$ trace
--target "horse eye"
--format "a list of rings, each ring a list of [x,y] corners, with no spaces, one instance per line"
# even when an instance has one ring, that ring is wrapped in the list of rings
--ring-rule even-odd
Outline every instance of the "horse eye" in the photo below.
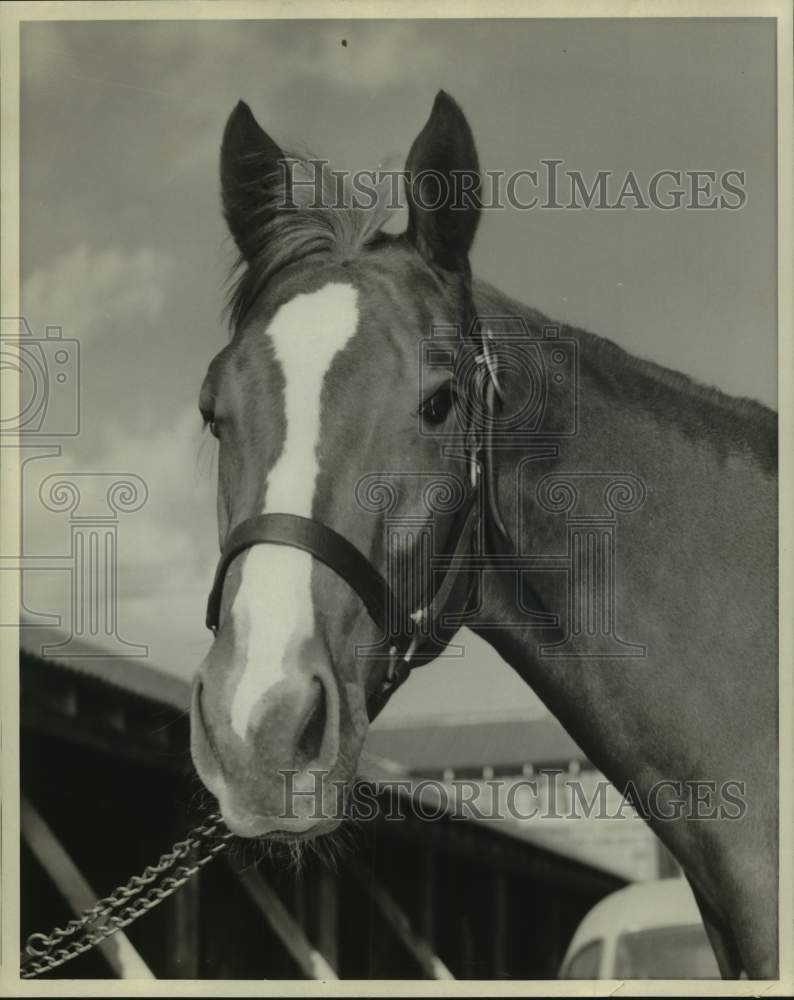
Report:
[[[442,423],[448,415],[454,401],[454,392],[450,383],[438,390],[422,404],[419,411],[425,423],[432,426],[436,426]]]
[[[219,434],[218,429],[218,424],[212,411],[201,409],[201,415],[204,425],[209,431],[213,437],[218,438]]]

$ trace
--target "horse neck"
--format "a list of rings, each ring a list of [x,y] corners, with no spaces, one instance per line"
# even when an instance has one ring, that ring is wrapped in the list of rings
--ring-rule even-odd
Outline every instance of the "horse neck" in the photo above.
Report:
[[[640,740],[655,698],[669,701],[671,688],[691,692],[697,683],[718,685],[718,664],[693,664],[693,656],[708,657],[708,643],[717,634],[727,647],[744,642],[740,630],[733,639],[723,617],[734,609],[736,622],[744,621],[742,581],[749,572],[774,606],[776,417],[771,411],[752,401],[734,400],[683,376],[635,358],[608,341],[584,331],[561,327],[558,337],[576,341],[579,358],[577,433],[567,438],[524,440],[494,450],[498,500],[516,552],[527,572],[484,572],[479,617],[471,626],[528,682],[597,763],[605,760],[605,729],[626,730],[620,711],[631,713]],[[610,641],[576,659],[549,659],[539,654],[541,645],[561,641],[571,628],[566,619],[572,569],[568,554],[577,519],[596,517],[597,536],[612,541],[615,556],[616,630],[625,650]],[[475,283],[475,302],[479,315],[521,315],[533,336],[540,337],[547,319],[481,283]],[[556,477],[580,495],[575,508],[554,512],[538,498],[544,480],[549,488]],[[692,617],[690,582],[695,580],[713,599]],[[551,395],[545,418],[559,427],[568,400]],[[507,412],[515,412],[527,390],[506,380]],[[631,671],[645,668],[644,705],[626,701],[636,689]],[[561,629],[539,628],[532,609],[561,615]],[[646,649],[644,657],[616,658],[610,654],[630,652]],[[709,608],[721,609],[721,618],[708,621]]]

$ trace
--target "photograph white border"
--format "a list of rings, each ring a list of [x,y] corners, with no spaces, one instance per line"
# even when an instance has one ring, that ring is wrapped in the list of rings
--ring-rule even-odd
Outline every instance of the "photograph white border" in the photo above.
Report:
[[[2,889],[2,917],[0,937],[0,992],[5,996],[158,996],[166,990],[172,996],[438,996],[574,996],[785,996],[794,992],[794,737],[792,725],[794,702],[794,588],[792,475],[794,471],[794,351],[792,295],[792,182],[792,122],[792,7],[783,0],[714,0],[619,2],[559,0],[296,0],[260,0],[251,3],[232,0],[158,0],[123,2],[6,2],[0,9],[0,82],[2,129],[0,168],[2,172],[0,313],[5,316],[19,316],[19,70],[20,22],[58,20],[228,20],[300,18],[358,19],[463,18],[773,18],[777,21],[778,125],[778,313],[780,504],[779,564],[780,568],[780,855],[779,878],[780,978],[775,981],[468,981],[455,982],[367,980],[314,981],[186,980],[148,981],[19,979],[19,722],[18,633],[14,628],[0,628],[0,721],[2,820],[0,847],[0,885]],[[0,545],[5,554],[19,553],[20,502],[15,448],[0,448]],[[19,606],[19,574],[1,573],[0,604],[12,618]],[[0,404],[5,415],[16,412],[18,383],[4,371]]]

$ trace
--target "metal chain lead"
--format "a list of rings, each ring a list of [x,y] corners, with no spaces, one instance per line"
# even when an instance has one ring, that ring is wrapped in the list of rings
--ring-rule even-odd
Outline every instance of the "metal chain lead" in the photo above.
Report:
[[[220,814],[214,813],[192,830],[184,840],[179,841],[153,865],[147,867],[142,874],[135,876],[61,928],[57,927],[49,934],[33,933],[26,941],[20,972],[22,978],[31,978],[57,967],[93,947],[161,903],[227,847],[233,835],[225,829]],[[203,845],[206,851],[190,864],[178,864]]]

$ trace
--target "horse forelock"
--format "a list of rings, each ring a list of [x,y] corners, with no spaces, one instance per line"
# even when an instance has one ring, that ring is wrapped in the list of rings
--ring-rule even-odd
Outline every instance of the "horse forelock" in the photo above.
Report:
[[[286,155],[278,171],[268,174],[266,183],[261,184],[259,202],[252,210],[254,254],[248,258],[238,257],[232,269],[230,291],[227,304],[233,329],[239,327],[273,277],[286,268],[317,255],[332,263],[345,263],[355,258],[363,248],[381,234],[382,228],[395,211],[387,195],[385,182],[372,188],[374,204],[364,207],[354,202],[347,184],[340,184],[325,162],[290,153]]]

